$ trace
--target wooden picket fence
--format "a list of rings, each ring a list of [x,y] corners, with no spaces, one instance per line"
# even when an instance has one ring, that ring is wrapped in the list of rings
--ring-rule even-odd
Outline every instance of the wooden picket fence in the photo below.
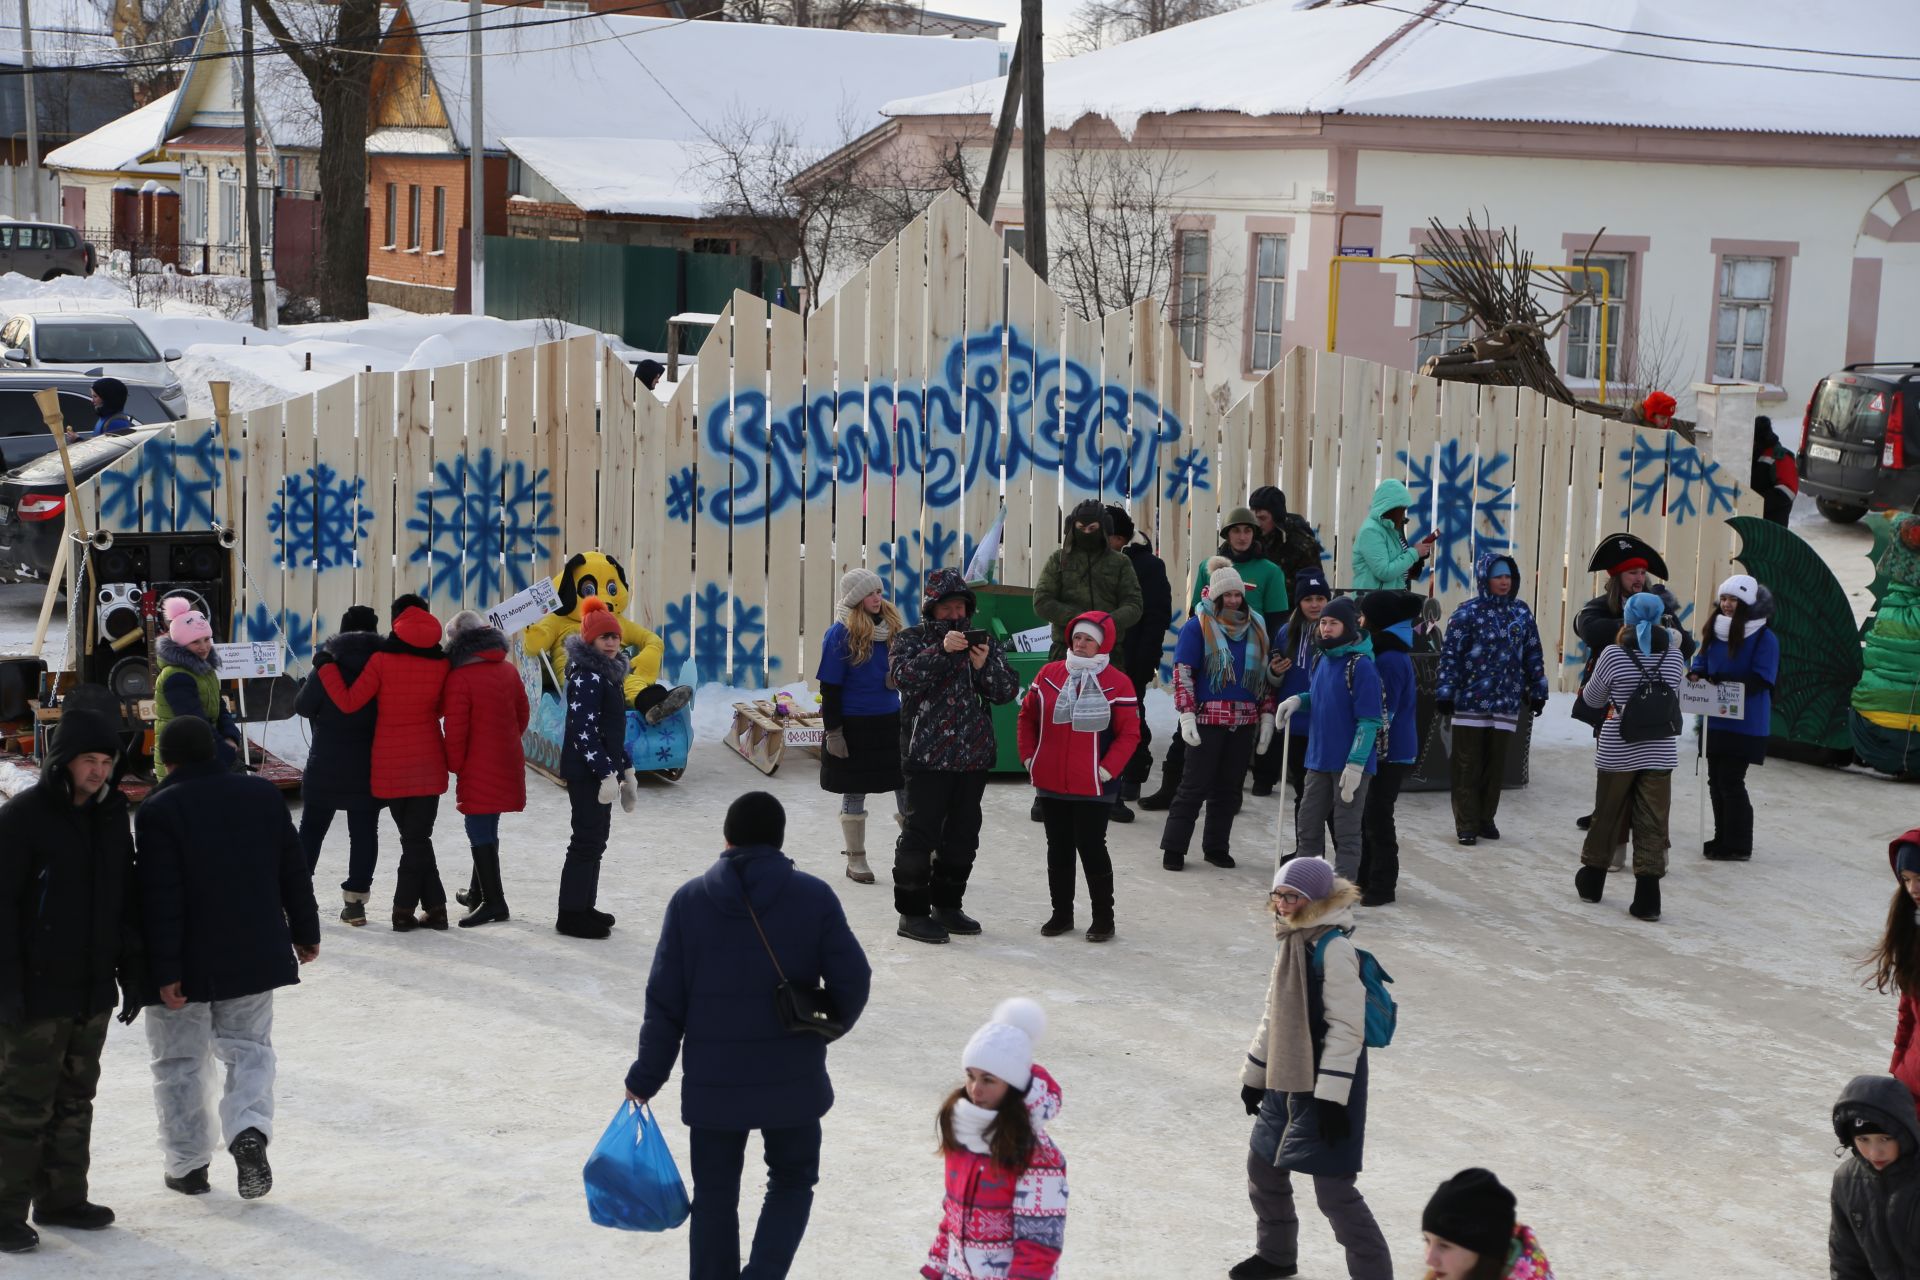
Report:
[[[1604,581],[1584,568],[1601,535],[1627,528],[1664,550],[1672,587],[1693,625],[1731,565],[1730,515],[1760,513],[1740,463],[1723,467],[1681,438],[1574,411],[1529,391],[1446,384],[1370,363],[1298,348],[1224,413],[1153,301],[1090,323],[1075,315],[956,195],[945,195],[808,318],[738,292],[667,402],[639,389],[626,366],[591,335],[438,370],[362,374],[313,394],[237,416],[226,460],[237,483],[245,576],[237,622],[247,638],[281,637],[303,659],[355,601],[383,607],[400,590],[418,590],[441,613],[491,606],[596,545],[621,561],[633,582],[633,615],[665,638],[670,678],[766,687],[809,676],[840,573],[857,564],[874,570],[911,620],[931,569],[963,566],[998,527],[1000,582],[1030,584],[1060,540],[1064,513],[1088,496],[1127,508],[1167,561],[1182,606],[1194,574],[1217,543],[1221,515],[1270,482],[1317,528],[1336,587],[1349,580],[1349,545],[1380,479],[1401,478],[1415,494],[1410,536],[1439,531],[1434,574],[1418,585],[1450,607],[1472,594],[1474,558],[1490,549],[1512,553],[1566,689],[1584,656],[1572,617]],[[88,515],[108,529],[202,528],[223,517],[227,471],[215,425],[180,422],[93,483]]]

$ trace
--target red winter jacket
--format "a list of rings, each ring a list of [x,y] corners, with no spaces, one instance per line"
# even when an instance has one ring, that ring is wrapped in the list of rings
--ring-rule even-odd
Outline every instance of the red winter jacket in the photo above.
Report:
[[[529,705],[518,670],[507,662],[506,636],[491,626],[464,632],[447,645],[449,669],[442,702],[447,765],[457,777],[457,808],[463,814],[494,814],[523,811],[526,801],[523,735],[529,720]]]
[[[318,674],[331,699],[343,712],[352,713],[379,697],[372,753],[371,790],[376,799],[392,799],[442,795],[447,789],[446,754],[440,727],[441,699],[449,665],[438,643],[442,633],[440,622],[423,609],[408,607],[394,621],[393,630],[350,688],[334,665],[319,667]]]
[[[1028,1168],[1017,1176],[984,1155],[968,1150],[950,1151],[945,1155],[945,1195],[940,1225],[920,1274],[927,1280],[1052,1280],[1063,1248],[1068,1196],[1065,1158],[1045,1129],[1061,1108],[1061,1093],[1057,1082],[1037,1063],[1025,1098],[1036,1140]]]
[[[1054,713],[1070,677],[1066,660],[1051,662],[1037,673],[1022,701],[1017,724],[1018,753],[1023,762],[1029,762],[1033,784],[1039,791],[1071,796],[1097,797],[1107,792],[1132,757],[1140,738],[1138,701],[1130,679],[1111,663],[1097,674],[1098,682],[1111,707],[1109,726],[1102,732],[1073,731],[1071,724],[1054,722]],[[1090,610],[1077,616],[1067,627],[1068,636],[1081,620],[1093,621],[1103,629],[1102,654],[1112,655],[1117,630],[1109,614]],[[1103,784],[1097,771],[1104,766],[1110,782]]]
[[[1896,1031],[1890,1073],[1900,1080],[1916,1098],[1916,1110],[1920,1113],[1920,991],[1903,991],[1900,996]],[[1890,864],[1896,864],[1900,846],[1909,843],[1920,844],[1920,827],[1908,831],[1890,843],[1889,852]]]

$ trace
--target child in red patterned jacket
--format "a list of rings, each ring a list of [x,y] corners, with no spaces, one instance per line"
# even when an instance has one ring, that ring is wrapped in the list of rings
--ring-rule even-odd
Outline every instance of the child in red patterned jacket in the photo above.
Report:
[[[945,1163],[945,1196],[941,1224],[921,1274],[928,1280],[1050,1280],[1055,1274],[1063,1244],[1068,1192],[1064,1157],[1043,1127],[1058,1114],[1061,1098],[1058,1083],[1032,1060],[1033,1045],[1046,1028],[1045,1013],[1031,1000],[1016,998],[1003,1001],[967,1044],[962,1061],[967,1081],[947,1098],[936,1119]]]

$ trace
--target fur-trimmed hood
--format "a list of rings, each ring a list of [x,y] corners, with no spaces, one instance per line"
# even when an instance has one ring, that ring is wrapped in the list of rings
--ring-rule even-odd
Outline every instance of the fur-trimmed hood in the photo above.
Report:
[[[577,665],[604,678],[617,686],[623,686],[628,673],[628,666],[619,656],[610,657],[600,653],[579,634],[575,633],[566,637],[564,643],[570,670]]]
[[[496,627],[485,625],[461,632],[444,645],[450,666],[457,667],[485,659],[489,653],[496,652],[503,658],[509,648],[507,637]]]
[[[210,650],[206,658],[201,658],[163,634],[156,639],[156,651],[163,666],[179,667],[196,675],[217,674],[219,667],[219,655],[217,649]]]
[[[1335,877],[1333,892],[1325,899],[1310,903],[1289,917],[1274,915],[1276,936],[1284,937],[1286,933],[1323,926],[1350,928],[1354,926],[1354,910],[1362,896],[1359,887],[1344,879]]]

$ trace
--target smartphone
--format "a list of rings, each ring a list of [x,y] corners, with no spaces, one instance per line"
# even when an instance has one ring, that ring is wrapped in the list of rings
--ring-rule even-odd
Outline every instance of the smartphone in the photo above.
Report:
[[[984,629],[969,629],[964,633],[969,646],[982,645],[988,644],[991,638],[989,630]]]

